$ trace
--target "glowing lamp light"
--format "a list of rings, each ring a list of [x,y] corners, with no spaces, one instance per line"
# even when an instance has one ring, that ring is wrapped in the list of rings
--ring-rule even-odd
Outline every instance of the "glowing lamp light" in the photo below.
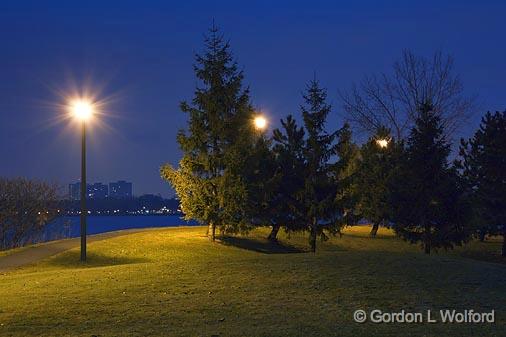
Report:
[[[266,128],[267,124],[267,120],[262,116],[256,116],[254,120],[254,124],[257,129],[262,130]]]
[[[379,139],[377,140],[376,141],[377,145],[382,148],[386,148],[388,146],[388,142],[390,142],[386,139]]]
[[[79,99],[71,102],[70,106],[70,110],[73,115],[78,119],[84,121],[90,119],[93,114],[93,104],[88,101]]]

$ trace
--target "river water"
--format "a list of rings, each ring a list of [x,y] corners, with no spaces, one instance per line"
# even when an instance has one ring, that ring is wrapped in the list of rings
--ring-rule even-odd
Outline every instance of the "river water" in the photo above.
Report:
[[[124,216],[87,216],[87,234],[95,234],[125,229],[159,227],[195,226],[199,224],[194,221],[186,221],[182,219],[180,215],[153,215],[131,216],[126,215]],[[46,228],[39,241],[48,241],[62,238],[75,237],[80,236],[80,220],[79,216],[67,216],[58,218],[46,227]]]

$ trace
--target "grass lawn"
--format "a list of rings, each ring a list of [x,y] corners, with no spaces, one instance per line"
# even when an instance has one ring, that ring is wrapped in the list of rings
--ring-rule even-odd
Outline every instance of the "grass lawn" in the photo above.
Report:
[[[36,246],[38,245],[28,245],[30,246],[21,247],[5,250],[1,250],[0,253],[0,257],[1,257],[13,254],[14,253],[20,252],[31,248]]]
[[[317,254],[301,252],[308,242],[303,235],[281,236],[286,247],[272,247],[265,242],[266,231],[253,232],[250,236],[229,239],[222,243],[211,243],[204,236],[205,229],[201,227],[152,230],[95,242],[89,245],[89,262],[85,265],[79,264],[79,249],[74,249],[24,268],[0,274],[0,336],[277,336],[506,336],[506,261],[498,255],[501,242],[474,243],[451,252],[425,256],[417,246],[407,244],[383,229],[374,240],[367,236],[369,227],[358,227],[347,230],[344,236],[319,245]],[[428,309],[435,311],[446,308],[482,311],[496,310],[495,324],[394,324],[354,323],[352,314],[357,309],[371,310],[424,312]]]

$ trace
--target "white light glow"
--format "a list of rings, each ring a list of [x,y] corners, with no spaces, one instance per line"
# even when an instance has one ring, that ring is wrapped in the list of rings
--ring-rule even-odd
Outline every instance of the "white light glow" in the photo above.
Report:
[[[267,120],[262,116],[257,116],[254,120],[254,124],[256,128],[261,130],[266,128],[267,124]]]
[[[377,140],[376,141],[377,145],[382,148],[386,148],[388,146],[388,142],[390,142],[386,139],[379,139]]]
[[[70,110],[71,112],[74,116],[75,117],[80,120],[85,121],[91,118],[93,114],[94,110],[93,105],[91,102],[81,99],[75,99],[77,100],[73,100],[70,104]]]

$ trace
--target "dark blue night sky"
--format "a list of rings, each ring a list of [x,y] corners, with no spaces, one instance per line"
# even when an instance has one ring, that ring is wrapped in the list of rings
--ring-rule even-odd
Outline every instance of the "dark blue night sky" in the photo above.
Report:
[[[201,49],[203,34],[214,20],[229,39],[239,63],[245,70],[246,84],[250,85],[255,106],[266,112],[274,127],[287,113],[297,113],[301,91],[314,72],[329,91],[329,96],[334,105],[334,114],[330,120],[330,127],[339,127],[343,118],[337,92],[348,87],[367,73],[388,71],[404,49],[409,48],[418,54],[428,56],[438,49],[455,57],[455,70],[459,73],[469,95],[478,95],[479,111],[462,133],[467,136],[477,127],[481,112],[506,109],[506,1],[252,1],[179,1],[4,1],[0,2],[0,175],[37,177],[66,184],[79,178],[79,133],[66,123],[55,122],[61,113],[56,106],[63,103],[57,92],[70,90],[73,83],[93,83],[95,88],[101,88],[101,96],[110,99],[102,125],[91,129],[89,151],[89,181],[129,180],[134,182],[134,194],[151,193],[172,194],[167,184],[158,177],[158,166],[167,161],[176,164],[180,156],[175,139],[177,130],[185,125],[185,115],[178,110],[179,100],[191,98],[195,84],[192,66],[194,53]]]

